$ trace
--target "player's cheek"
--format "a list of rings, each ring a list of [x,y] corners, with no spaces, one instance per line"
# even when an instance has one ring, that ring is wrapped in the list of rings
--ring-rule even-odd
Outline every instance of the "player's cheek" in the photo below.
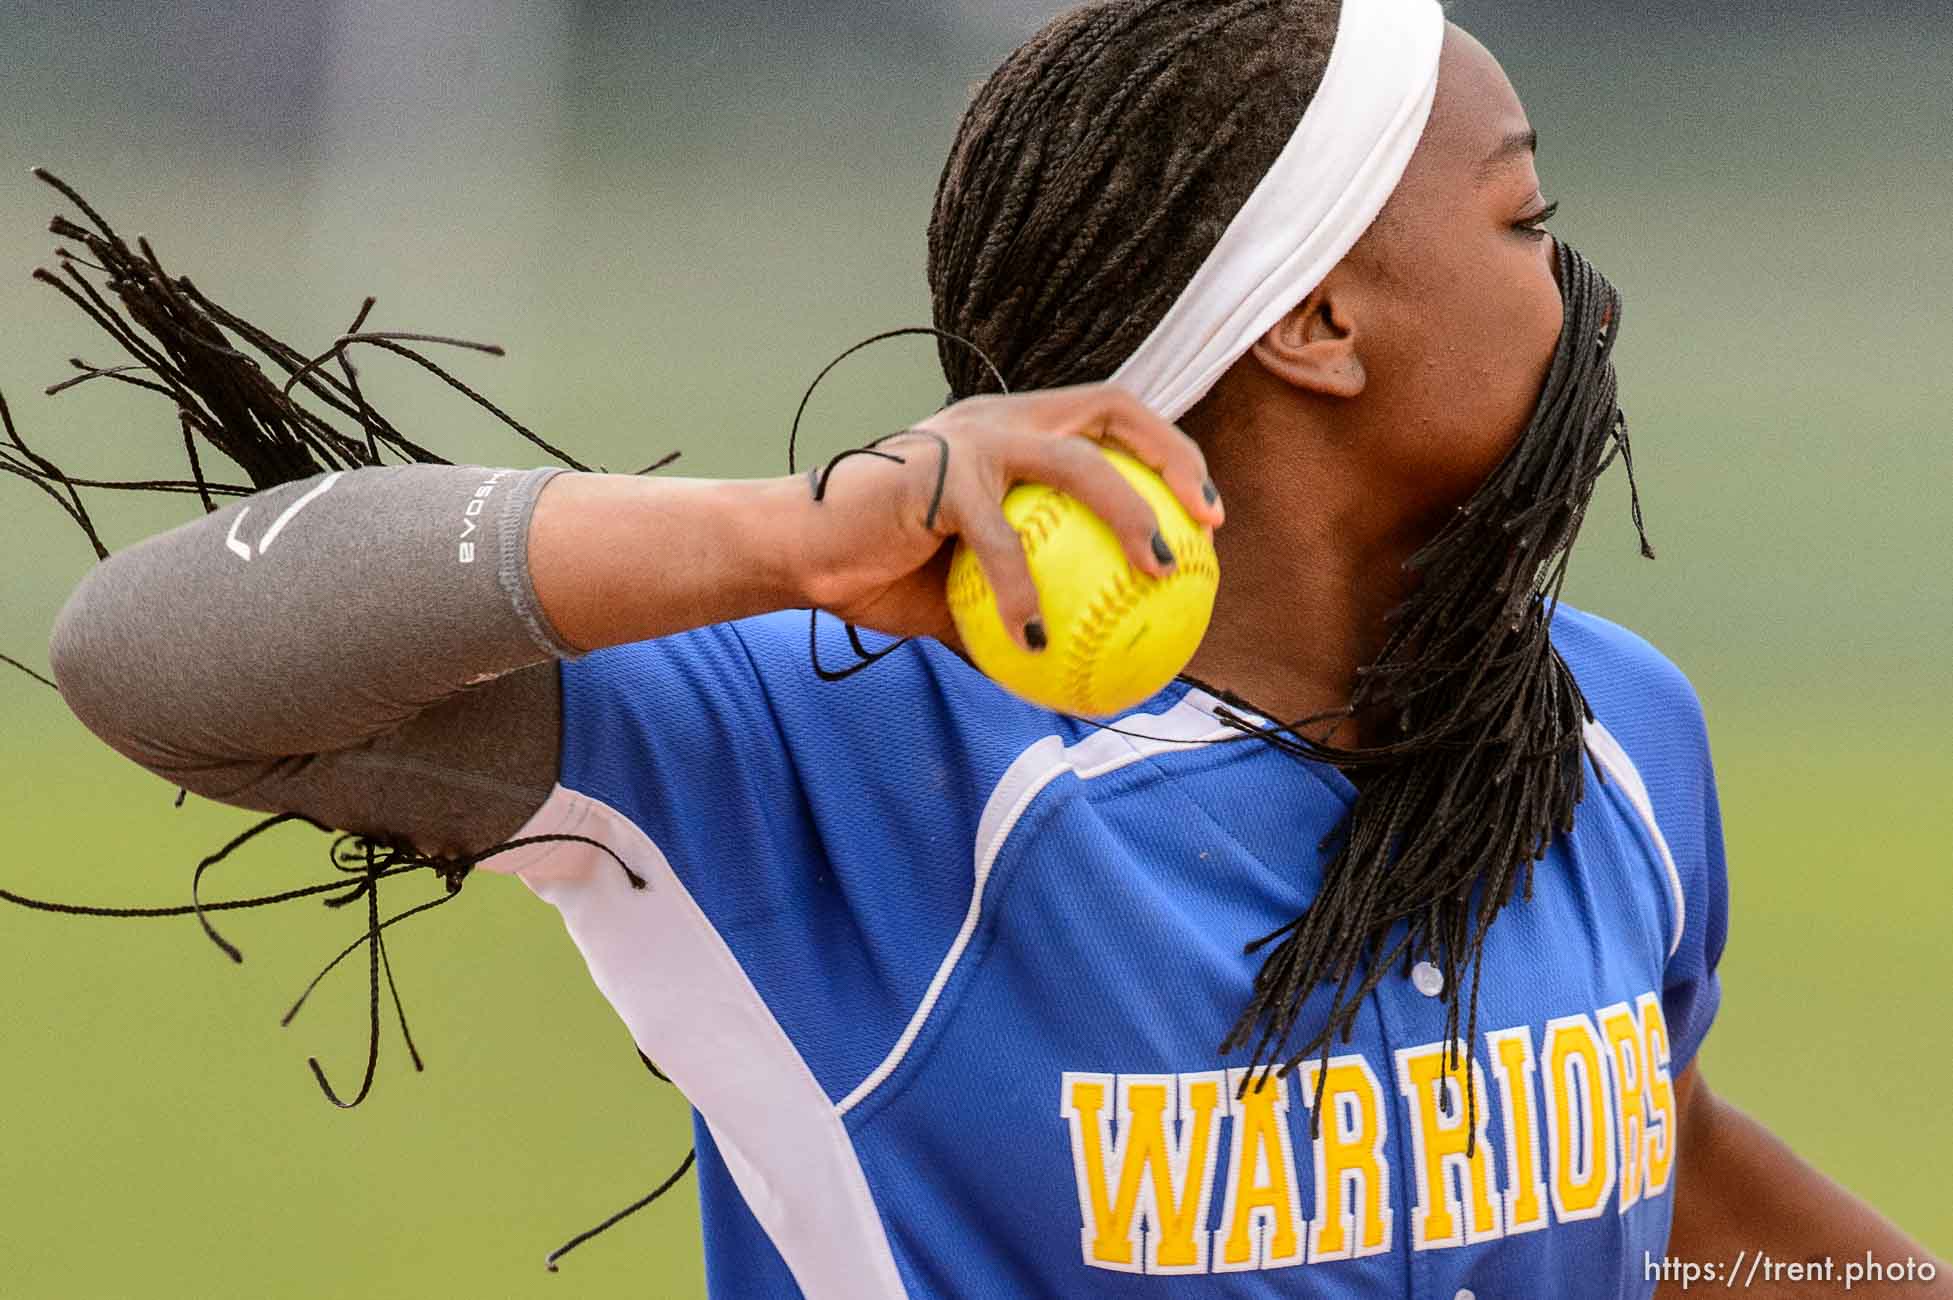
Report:
[[[1486,333],[1493,354],[1485,358],[1486,373],[1495,378],[1482,391],[1496,395],[1497,407],[1483,412],[1483,427],[1494,432],[1484,473],[1489,474],[1517,443],[1533,419],[1556,353],[1564,314],[1564,304],[1551,269],[1535,266],[1530,273],[1513,280],[1504,306],[1509,328]],[[1541,247],[1551,247],[1550,241],[1542,241]]]

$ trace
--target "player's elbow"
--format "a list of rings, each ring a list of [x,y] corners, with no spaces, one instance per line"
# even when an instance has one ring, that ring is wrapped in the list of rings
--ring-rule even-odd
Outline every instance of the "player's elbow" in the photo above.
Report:
[[[126,612],[116,598],[110,560],[94,568],[72,591],[54,619],[47,648],[51,674],[66,706],[81,724],[112,749],[165,780],[201,795],[219,799],[252,783],[253,774],[241,771],[234,756],[203,752],[189,739],[187,726],[172,728],[166,707],[168,695],[145,671],[143,649],[133,638]]]
[[[102,570],[99,566],[84,577],[72,591],[56,615],[50,634],[48,657],[53,678],[66,706],[91,732],[118,749],[119,728],[114,724],[119,712],[116,697],[121,673],[113,661],[113,637],[97,607],[97,591]]]

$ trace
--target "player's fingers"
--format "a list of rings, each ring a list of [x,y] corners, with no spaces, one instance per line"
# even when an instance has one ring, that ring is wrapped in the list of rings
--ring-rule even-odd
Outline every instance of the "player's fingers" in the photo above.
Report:
[[[991,588],[1006,630],[1020,647],[1035,651],[1044,649],[1046,640],[1037,591],[1031,576],[1021,540],[1004,515],[998,500],[973,494],[958,494],[950,506],[951,517],[964,543],[973,550]]]
[[[991,394],[968,398],[942,410],[925,422],[949,430],[981,432],[987,435],[1032,433],[1048,437],[1075,435],[1115,443],[1160,474],[1193,517],[1217,528],[1224,522],[1224,509],[1199,446],[1176,426],[1160,417],[1126,389],[1103,382],[1012,394]]]
[[[1080,388],[1091,436],[1117,443],[1159,474],[1194,517],[1218,528],[1224,520],[1224,510],[1199,445],[1176,426],[1160,417],[1126,389],[1108,383]]]
[[[1090,440],[1081,437],[1027,438],[1014,447],[1009,466],[1013,478],[1046,484],[1074,497],[1111,527],[1131,563],[1142,572],[1160,577],[1172,572],[1177,561],[1161,529],[1153,508]]]

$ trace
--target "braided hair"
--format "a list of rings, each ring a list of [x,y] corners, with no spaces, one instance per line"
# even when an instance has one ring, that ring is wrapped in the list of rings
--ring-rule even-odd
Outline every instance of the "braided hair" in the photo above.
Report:
[[[1341,13],[1336,0],[1105,0],[1057,18],[1006,60],[978,90],[959,127],[942,174],[928,230],[928,273],[936,327],[976,346],[938,340],[953,399],[995,389],[985,353],[1015,388],[1040,388],[1103,379],[1148,335],[1192,277],[1286,142],[1322,82]]]
[[[145,237],[131,245],[73,187],[42,168],[33,173],[75,206],[87,224],[57,214],[48,229],[81,249],[58,247],[59,273],[42,267],[34,277],[59,292],[106,333],[130,361],[109,367],[71,358],[76,374],[47,387],[49,396],[102,380],[159,394],[172,404],[188,469],[184,479],[123,480],[76,476],[27,443],[0,394],[0,473],[20,478],[47,496],[81,529],[100,560],[110,555],[80,488],[194,496],[208,514],[221,498],[241,497],[330,470],[398,463],[448,464],[443,456],[409,438],[367,398],[348,350],[357,343],[410,361],[478,406],[539,450],[577,471],[590,469],[446,370],[417,345],[434,343],[502,355],[500,346],[430,334],[365,328],[376,301],[368,296],[333,346],[311,357],[207,296],[189,277],[170,273]],[[609,855],[636,890],[646,881],[601,841],[570,832],[517,836],[471,854],[426,854],[403,836],[341,832],[301,813],[286,812],[261,819],[200,860],[192,874],[188,906],[97,906],[34,898],[0,887],[0,902],[44,913],[118,919],[195,916],[208,939],[236,964],[244,953],[215,929],[209,914],[318,898],[330,909],[364,903],[365,930],[326,963],[280,1020],[288,1026],[327,975],[365,946],[369,981],[368,1047],[363,1078],[349,1097],[339,1095],[316,1056],[307,1062],[326,1101],[344,1110],[362,1105],[374,1087],[380,1044],[382,974],[414,1069],[426,1068],[410,1029],[386,949],[388,928],[457,898],[478,862],[531,843],[576,840]],[[341,877],[257,897],[206,901],[200,893],[204,873],[268,831],[287,825],[305,825],[333,836],[326,857]],[[381,919],[380,882],[418,871],[430,871],[445,887],[435,898]],[[551,1272],[562,1255],[661,1197],[693,1166],[689,1151],[675,1170],[647,1194],[551,1252],[544,1261]],[[2,653],[0,661],[58,692],[56,682]],[[670,1082],[640,1049],[636,1057],[652,1076]],[[650,474],[677,458],[673,453],[636,472]],[[226,463],[245,481],[227,481]]]
[[[1329,856],[1315,899],[1291,922],[1245,946],[1265,955],[1246,1004],[1218,1050],[1252,1049],[1244,1080],[1292,1071],[1305,1058],[1351,1036],[1360,1005],[1394,964],[1430,959],[1444,975],[1446,1069],[1459,1066],[1460,991],[1469,983],[1464,1043],[1476,1036],[1479,959],[1490,923],[1518,891],[1530,897],[1533,865],[1572,824],[1584,788],[1583,727],[1592,711],[1548,635],[1568,556],[1596,480],[1618,451],[1633,476],[1610,356],[1620,317],[1620,295],[1572,248],[1556,247],[1565,310],[1559,343],[1533,420],[1502,464],[1409,563],[1418,587],[1393,614],[1383,651],[1359,673],[1347,706],[1282,726],[1259,727],[1223,704],[1220,715],[1247,734],[1291,755],[1364,777],[1348,817],[1317,847]],[[944,341],[939,351],[953,398],[984,391],[993,383],[984,355],[1013,389],[1105,380],[1161,320],[1292,134],[1322,80],[1340,15],[1338,0],[1104,0],[1056,20],[1008,59],[973,96],[942,174],[929,231],[929,277],[936,326],[976,347]],[[1364,709],[1394,715],[1393,739],[1349,749],[1326,743],[1338,723]],[[1327,982],[1335,993],[1321,1025],[1298,1025],[1308,995]],[[1311,1130],[1318,1131],[1327,1069],[1318,1071]],[[1475,1111],[1474,1072],[1465,1070],[1469,1108]],[[1251,709],[1238,695],[1207,687],[1225,701]],[[1326,720],[1321,740],[1301,730]]]

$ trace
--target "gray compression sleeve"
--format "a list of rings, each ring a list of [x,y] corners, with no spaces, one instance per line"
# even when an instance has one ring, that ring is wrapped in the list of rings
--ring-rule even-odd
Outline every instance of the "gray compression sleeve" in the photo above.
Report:
[[[92,570],[72,592],[53,625],[49,659],[65,702],[87,727],[114,749],[170,782],[215,800],[260,811],[296,811],[343,830],[404,837],[428,853],[471,853],[504,840],[547,798],[557,775],[561,717],[556,661],[583,653],[562,640],[538,604],[527,566],[528,525],[538,493],[560,467],[525,469],[415,464],[324,473],[260,492],[118,552]]]

